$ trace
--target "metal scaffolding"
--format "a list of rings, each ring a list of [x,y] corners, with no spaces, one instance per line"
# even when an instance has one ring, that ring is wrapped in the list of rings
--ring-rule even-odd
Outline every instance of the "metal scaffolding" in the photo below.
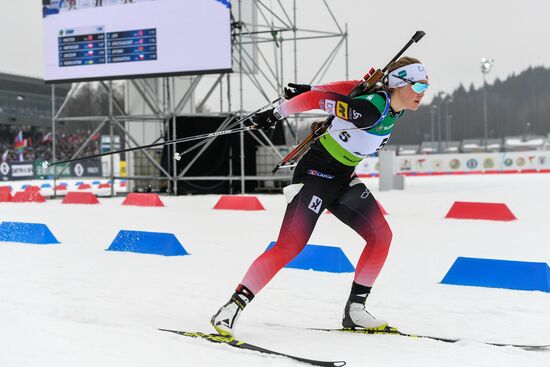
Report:
[[[290,81],[298,81],[300,61],[298,43],[318,39],[334,39],[336,43],[331,50],[327,47],[319,51],[320,66],[316,70],[306,65],[308,72],[315,71],[308,84],[320,84],[343,47],[345,62],[345,79],[348,80],[348,40],[347,25],[341,27],[327,1],[323,0],[323,7],[315,6],[315,14],[319,24],[334,27],[336,31],[305,29],[298,27],[297,0],[271,0],[268,7],[267,0],[234,0],[231,11],[231,27],[234,73],[230,74],[217,74],[211,84],[204,75],[163,77],[151,79],[131,79],[126,82],[126,97],[131,89],[138,100],[139,108],[133,108],[127,99],[125,107],[113,98],[112,81],[100,82],[102,90],[109,95],[109,114],[105,116],[62,117],[64,108],[76,88],[72,88],[59,110],[55,105],[55,85],[52,86],[52,111],[53,161],[56,161],[56,124],[60,122],[82,121],[97,122],[98,126],[70,159],[79,158],[81,153],[99,131],[108,125],[112,151],[114,149],[114,135],[117,130],[125,137],[126,147],[131,147],[164,141],[167,132],[171,131],[170,139],[176,139],[176,117],[181,116],[216,116],[225,118],[217,131],[226,129],[250,112],[245,108],[252,96],[260,96],[267,104],[281,94],[285,84]],[[171,193],[177,195],[177,181],[218,180],[240,181],[240,192],[245,193],[245,180],[274,181],[288,181],[291,175],[288,171],[276,176],[265,175],[245,176],[244,133],[249,134],[277,160],[282,159],[281,148],[274,146],[268,136],[260,131],[240,132],[240,172],[221,177],[205,177],[185,176],[190,168],[214,140],[202,140],[179,155],[194,154],[193,159],[178,172],[175,154],[171,155],[171,170],[165,170],[151,152],[140,150],[129,154],[129,174],[124,177],[115,174],[113,155],[110,159],[110,180],[126,179],[132,182],[167,182],[172,188]],[[299,140],[300,120],[307,116],[315,118],[320,114],[304,114],[285,120],[284,126],[287,144],[291,146]],[[133,167],[134,155],[142,155],[156,173],[148,175],[136,173]],[[136,124],[154,124],[157,133],[149,133],[137,138],[132,127]],[[219,107],[213,107],[212,99],[219,92]],[[287,77],[289,64],[292,64],[291,79]],[[56,179],[61,173],[61,168],[55,174]],[[290,46],[291,52],[284,52]],[[140,108],[143,113],[135,113]]]

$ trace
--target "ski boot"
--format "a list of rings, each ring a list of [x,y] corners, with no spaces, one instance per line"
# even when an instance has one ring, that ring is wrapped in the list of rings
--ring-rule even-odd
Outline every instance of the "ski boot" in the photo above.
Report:
[[[364,304],[357,302],[353,302],[348,300],[345,307],[344,314],[342,320],[342,326],[345,328],[350,328],[352,329],[359,328],[375,330],[384,330],[388,326],[387,321],[383,320],[377,319],[367,311]]]
[[[217,311],[217,313],[212,316],[210,323],[220,335],[234,337],[234,329],[242,311],[253,298],[253,294],[243,286],[239,286],[228,302]]]

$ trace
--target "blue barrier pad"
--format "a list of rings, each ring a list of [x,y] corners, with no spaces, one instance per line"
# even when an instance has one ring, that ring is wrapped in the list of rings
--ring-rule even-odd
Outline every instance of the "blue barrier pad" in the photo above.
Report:
[[[116,251],[131,252],[169,256],[178,256],[189,255],[188,253],[177,239],[174,234],[169,233],[151,232],[121,230],[110,246],[106,251]]]
[[[441,282],[445,284],[473,286],[508,289],[550,292],[550,267],[545,263],[501,260],[458,257],[450,269]]]
[[[307,244],[301,252],[290,262],[284,267],[298,269],[319,271],[337,273],[348,273],[356,271],[354,267],[344,253],[341,248],[332,246],[326,246]],[[267,248],[266,251],[272,248],[275,244],[275,242],[271,242]]]
[[[14,242],[36,244],[58,244],[60,243],[45,224],[33,223],[11,222],[2,222],[0,225],[0,241],[7,242]]]
[[[47,183],[41,184],[40,188],[41,187],[42,188],[49,188],[53,187],[50,185],[52,184]]]
[[[102,182],[98,181],[94,181],[93,180],[92,185],[98,185]]]

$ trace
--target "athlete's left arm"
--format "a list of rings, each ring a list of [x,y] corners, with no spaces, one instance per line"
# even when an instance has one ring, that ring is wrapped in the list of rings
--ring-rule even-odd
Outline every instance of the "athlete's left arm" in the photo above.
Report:
[[[340,94],[347,95],[360,83],[363,81],[359,80],[351,80],[349,81],[341,81],[333,82],[321,85],[312,85],[311,88],[313,90],[332,92]]]
[[[372,126],[377,122],[381,115],[378,109],[369,100],[361,99],[355,99],[345,95],[328,91],[313,90],[301,94],[289,100],[283,102],[275,109],[282,117],[286,117],[295,113],[303,112],[316,109],[320,109],[332,115],[352,123],[360,128],[368,128]]]

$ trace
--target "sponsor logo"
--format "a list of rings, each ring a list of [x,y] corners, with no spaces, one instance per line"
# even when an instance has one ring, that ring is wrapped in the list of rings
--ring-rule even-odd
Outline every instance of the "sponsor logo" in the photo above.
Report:
[[[86,170],[88,174],[99,174],[99,167],[88,167]]]
[[[308,206],[309,209],[318,214],[319,214],[320,211],[322,206],[322,199],[314,195],[313,195],[311,200]]]
[[[404,70],[400,70],[397,75],[402,78],[406,77],[407,75],[407,71],[403,69]]]
[[[461,164],[459,160],[455,158],[456,159],[452,159],[449,163],[450,168],[454,170],[459,169]]]
[[[518,157],[516,161],[516,165],[520,167],[524,166],[526,162],[525,158],[521,157]]]
[[[434,160],[432,163],[433,169],[436,170],[440,170],[443,166],[443,162],[440,160]]]
[[[15,165],[11,167],[12,173],[12,177],[26,177],[33,176],[33,165],[31,164],[25,164],[23,165]]]
[[[545,165],[547,160],[545,156],[539,156],[538,159],[539,164],[541,165]]]
[[[362,114],[353,109],[351,109],[352,119],[356,120],[357,119],[361,118],[362,116]]]
[[[513,164],[513,160],[509,158],[508,158],[504,160],[504,165],[508,167],[512,166]]]
[[[327,179],[334,179],[334,176],[332,175],[327,174],[314,170],[308,170],[308,175],[319,177]]]
[[[486,158],[483,162],[483,167],[487,169],[495,168],[494,167],[495,164],[493,159],[491,158]]]
[[[340,101],[338,101],[336,105],[336,116],[346,120],[348,119],[348,104],[344,102]]]
[[[82,164],[79,163],[74,166],[74,171],[76,176],[81,177],[84,173],[84,166],[83,168]]]
[[[469,169],[473,169],[477,168],[478,164],[478,161],[475,159],[469,159],[466,164],[466,165]]]
[[[379,131],[385,131],[390,130],[394,127],[394,123],[391,124],[386,126],[382,125],[382,124],[378,126],[376,130]]]
[[[3,175],[8,175],[10,170],[10,166],[5,162],[2,162],[0,165],[0,173]]]
[[[324,110],[328,113],[332,115],[335,115],[336,113],[336,108],[335,110],[336,102],[332,100],[326,99],[324,102]]]
[[[373,99],[374,95],[369,95],[369,97],[368,95],[366,99],[370,101]]]
[[[370,194],[370,191],[368,189],[364,189],[366,190],[361,194],[361,198],[363,199],[367,198]]]
[[[424,164],[426,160],[427,159],[418,159],[417,162],[417,167],[419,167],[419,169],[423,169]]]

